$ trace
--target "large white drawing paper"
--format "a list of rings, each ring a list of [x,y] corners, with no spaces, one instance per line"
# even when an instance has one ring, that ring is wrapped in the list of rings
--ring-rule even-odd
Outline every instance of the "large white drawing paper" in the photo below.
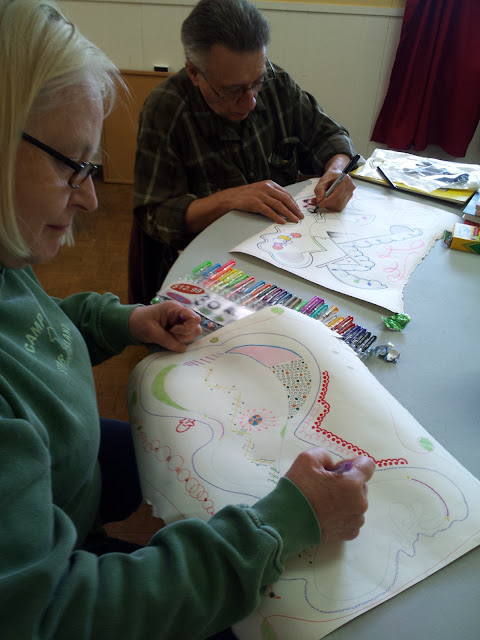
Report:
[[[333,212],[322,208],[315,212],[314,181],[310,180],[295,200],[306,216],[299,223],[272,224],[262,232],[237,245],[231,250],[249,254],[322,286],[372,303],[395,312],[404,312],[402,291],[410,275],[438,239],[459,220],[458,216],[440,209],[380,192],[368,186],[358,184],[351,199],[342,212]]]
[[[128,383],[128,400],[133,434],[144,496],[167,523],[193,516],[207,519],[227,504],[252,504],[269,492],[300,451],[318,445],[329,450],[335,463],[361,453],[372,457],[377,468],[369,484],[369,511],[359,537],[352,542],[308,548],[289,561],[280,581],[269,586],[257,611],[234,628],[241,640],[280,639],[317,640],[353,618],[415,584],[480,544],[480,482],[456,461],[379,383],[351,349],[321,323],[284,307],[271,307],[239,320],[191,344],[184,354],[161,352],[150,355],[136,367]]]

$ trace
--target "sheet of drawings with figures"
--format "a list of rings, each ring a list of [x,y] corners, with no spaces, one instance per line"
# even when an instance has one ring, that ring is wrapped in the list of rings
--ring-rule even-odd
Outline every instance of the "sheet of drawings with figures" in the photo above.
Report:
[[[260,233],[239,244],[231,250],[252,255],[319,285],[372,303],[395,312],[404,312],[402,291],[410,275],[438,239],[459,220],[458,216],[440,209],[380,192],[364,185],[357,185],[352,198],[343,211],[338,213],[322,209],[315,213],[314,181],[310,180],[295,200],[306,217],[298,223],[273,224]]]
[[[252,504],[268,493],[301,450],[319,445],[329,450],[335,463],[359,453],[374,459],[377,468],[369,484],[369,511],[359,537],[352,542],[309,548],[288,561],[283,577],[268,587],[258,610],[234,628],[241,640],[264,640],[319,639],[344,623],[401,592],[480,544],[480,482],[456,461],[379,383],[351,349],[320,323],[285,307],[271,307],[245,317],[191,344],[183,354],[161,352],[150,355],[136,367],[128,383],[128,403],[144,498],[151,502],[154,512],[168,523],[191,516],[207,519],[227,504]]]

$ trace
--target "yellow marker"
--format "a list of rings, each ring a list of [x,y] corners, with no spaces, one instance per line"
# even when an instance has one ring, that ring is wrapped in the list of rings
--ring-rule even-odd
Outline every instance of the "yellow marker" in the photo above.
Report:
[[[338,311],[338,307],[334,306],[332,306],[318,319],[325,323],[325,320],[333,314],[336,314]]]
[[[238,275],[238,269],[234,269],[222,275],[217,281],[211,289],[215,290],[221,285],[228,281],[230,278],[235,277]]]
[[[334,317],[330,322],[328,322],[326,326],[329,328],[333,327],[345,319],[341,316],[338,317]]]

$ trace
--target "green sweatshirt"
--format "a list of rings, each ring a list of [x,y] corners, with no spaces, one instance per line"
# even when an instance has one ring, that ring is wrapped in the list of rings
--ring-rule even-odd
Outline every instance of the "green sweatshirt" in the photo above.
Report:
[[[0,268],[0,638],[7,640],[114,640],[201,639],[247,616],[259,603],[264,587],[280,577],[285,557],[319,541],[320,531],[311,506],[296,486],[284,477],[271,494],[250,507],[239,505],[225,508],[207,522],[191,519],[172,524],[155,534],[148,546],[130,555],[114,553],[99,557],[80,549],[95,520],[100,496],[100,477],[96,459],[99,445],[99,419],[91,366],[115,354],[134,342],[128,330],[128,317],[134,307],[121,305],[113,294],[80,293],[62,300],[47,296],[30,267],[18,271]]]

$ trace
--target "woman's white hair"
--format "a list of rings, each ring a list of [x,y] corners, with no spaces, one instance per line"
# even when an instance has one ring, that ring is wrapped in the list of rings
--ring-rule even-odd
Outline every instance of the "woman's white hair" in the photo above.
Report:
[[[29,252],[17,225],[14,199],[15,163],[21,136],[28,118],[61,105],[67,89],[85,86],[85,90],[92,90],[102,97],[105,113],[109,112],[115,98],[116,83],[121,82],[118,70],[111,60],[99,49],[84,37],[62,14],[53,0],[0,0],[0,121],[0,133],[2,160],[0,172],[0,241],[6,251],[20,258],[28,257]]]

